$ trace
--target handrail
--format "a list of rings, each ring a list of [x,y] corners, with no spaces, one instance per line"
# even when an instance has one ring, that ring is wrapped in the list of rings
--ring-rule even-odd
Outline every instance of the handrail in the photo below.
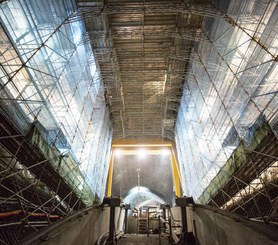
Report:
[[[271,238],[274,240],[278,241],[278,233],[273,230],[272,230],[265,226],[262,226],[262,224],[257,223],[242,216],[232,213],[229,212],[212,206],[206,205],[195,204],[193,208],[193,210],[197,208],[202,209],[208,210],[214,212],[232,219],[237,222],[239,222],[246,226],[251,228],[258,232],[263,233],[270,238]]]
[[[98,204],[91,207],[85,208],[79,211],[69,215],[54,223],[44,228],[43,228],[34,234],[19,242],[19,244],[24,245],[30,244],[32,242],[41,238],[47,239],[46,234],[49,233],[54,230],[61,225],[66,223],[74,221],[79,218],[83,216],[89,214],[87,213],[92,212],[98,209],[103,207],[103,205],[99,204]]]

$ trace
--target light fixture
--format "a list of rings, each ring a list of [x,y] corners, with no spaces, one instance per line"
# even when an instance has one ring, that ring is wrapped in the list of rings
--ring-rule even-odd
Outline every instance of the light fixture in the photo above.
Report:
[[[161,148],[161,153],[163,156],[167,156],[170,155],[170,150],[167,148],[163,148],[162,150]]]
[[[137,150],[137,156],[140,158],[145,158],[147,155],[147,153],[146,149],[142,148],[141,148]]]
[[[117,156],[117,157],[122,155],[122,150],[120,149],[115,149],[114,152],[115,156]]]

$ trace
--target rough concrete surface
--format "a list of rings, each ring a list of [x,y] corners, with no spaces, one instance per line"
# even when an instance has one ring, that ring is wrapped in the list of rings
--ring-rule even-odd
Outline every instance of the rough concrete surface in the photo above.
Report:
[[[147,244],[152,245],[150,244],[156,245],[154,244],[159,244],[159,235],[151,235],[148,237],[147,235],[129,234],[131,235],[126,235],[120,239],[119,240],[117,244],[120,245],[143,245]],[[160,244],[163,245],[169,244],[168,239],[167,237],[161,237],[161,242]]]

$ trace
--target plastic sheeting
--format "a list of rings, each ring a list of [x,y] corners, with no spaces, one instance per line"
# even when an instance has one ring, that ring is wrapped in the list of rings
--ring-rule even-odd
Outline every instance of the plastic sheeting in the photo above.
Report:
[[[202,39],[201,43],[196,41],[191,53],[191,62],[188,68],[184,86],[183,93],[176,123],[175,136],[182,180],[182,185],[186,195],[192,196],[197,200],[213,180],[215,188],[221,188],[222,180],[214,178],[221,169],[229,173],[225,178],[230,177],[233,172],[229,170],[229,160],[232,154],[239,154],[234,150],[241,147],[240,141],[247,146],[252,146],[255,130],[266,120],[277,135],[277,115],[278,101],[277,94],[278,84],[277,80],[278,74],[277,62],[278,46],[277,30],[278,24],[278,9],[277,2],[254,0],[242,1],[237,0],[233,1],[215,1],[214,5],[223,12],[227,14],[226,17],[204,17],[203,26],[198,35]]]
[[[70,155],[67,169],[60,169],[60,174],[66,178],[68,183],[76,185],[75,181],[83,183],[85,178],[86,184],[82,184],[82,190],[89,185],[92,191],[102,199],[104,195],[112,135],[111,123],[104,99],[104,93],[97,65],[90,45],[87,41],[87,35],[82,21],[71,21],[71,16],[75,14],[75,1],[56,0],[46,1],[41,0],[31,1],[12,0],[1,4],[0,9],[1,22],[3,26],[0,33],[3,41],[1,45],[1,65],[0,70],[1,84],[4,88],[1,94],[6,95],[1,101],[1,107],[23,133],[27,133],[32,123],[36,121],[38,129],[48,145],[53,145],[59,151],[54,154]],[[74,170],[71,176],[69,172],[73,169],[79,169],[83,174],[79,175]],[[46,144],[37,144],[44,152],[46,148]]]
[[[247,144],[242,140],[239,145],[233,152],[226,163],[212,180],[208,186],[199,198],[198,201],[203,204],[207,203],[213,195],[229,181],[232,177],[245,163],[248,156],[260,143],[267,135],[270,129],[266,122],[263,126],[254,133],[254,137],[251,144]]]
[[[95,198],[90,188],[86,182],[73,156],[70,152],[61,156],[60,152],[54,147],[50,147],[41,135],[38,128],[34,127],[31,133],[29,134],[30,142],[39,149],[43,155],[49,162],[56,171],[66,182],[85,204],[92,205],[92,200]]]

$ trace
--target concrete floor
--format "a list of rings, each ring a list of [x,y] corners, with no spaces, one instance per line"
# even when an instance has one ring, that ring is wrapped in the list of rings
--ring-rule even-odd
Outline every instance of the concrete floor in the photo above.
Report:
[[[151,235],[148,237],[144,234],[126,234],[118,240],[117,244],[120,245],[136,245],[155,244],[159,245],[159,236],[157,235]],[[161,245],[168,245],[168,238],[166,237],[161,237]]]

